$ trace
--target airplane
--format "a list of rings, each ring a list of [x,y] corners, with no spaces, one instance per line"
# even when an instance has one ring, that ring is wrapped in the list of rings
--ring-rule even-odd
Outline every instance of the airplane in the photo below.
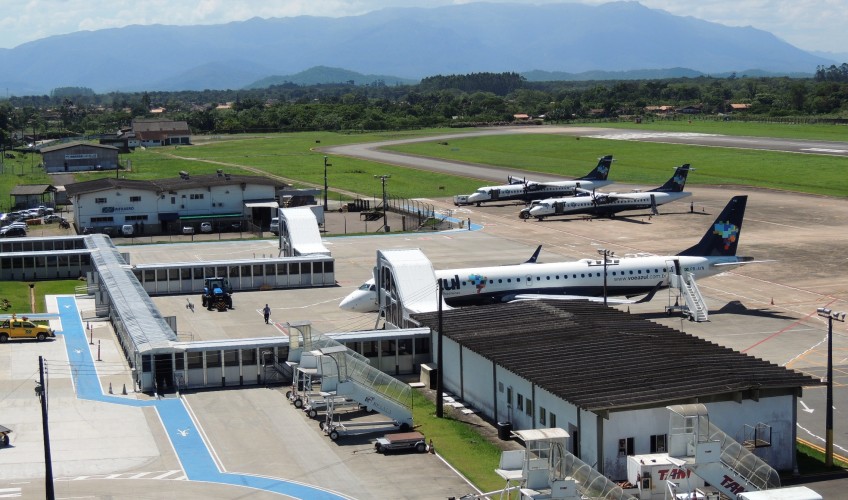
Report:
[[[545,197],[562,196],[574,194],[577,188],[594,189],[612,183],[607,179],[613,159],[612,155],[608,155],[599,159],[597,166],[587,175],[574,180],[545,182],[531,181],[511,176],[507,176],[509,184],[505,185],[481,187],[467,197],[466,204],[475,204],[479,207],[482,202],[494,202],[519,200],[527,202]]]
[[[570,262],[536,263],[541,245],[527,262],[515,265],[453,269],[435,271],[440,282],[444,301],[448,306],[457,307],[544,298],[575,300],[603,301],[602,297],[631,297],[648,294],[645,298],[637,301],[607,299],[608,303],[621,304],[647,302],[657,290],[668,288],[671,274],[692,273],[696,280],[718,274],[736,266],[754,262],[753,258],[736,255],[748,196],[737,196],[732,198],[697,244],[675,255],[606,256],[606,259],[584,259]],[[379,310],[376,286],[372,278],[343,299],[338,307],[353,312],[375,312]]]
[[[650,208],[654,215],[658,214],[657,206],[691,196],[690,192],[683,192],[688,173],[693,170],[688,163],[676,168],[674,175],[662,186],[645,192],[637,191],[626,193],[596,193],[582,190],[575,196],[552,198],[536,201],[529,207],[522,209],[518,218],[525,219],[535,218],[541,221],[546,217],[564,215],[587,214],[598,216],[614,217],[616,213]]]

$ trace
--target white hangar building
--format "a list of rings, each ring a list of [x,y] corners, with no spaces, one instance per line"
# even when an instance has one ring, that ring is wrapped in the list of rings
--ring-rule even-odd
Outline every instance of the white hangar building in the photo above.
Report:
[[[119,166],[119,149],[113,146],[76,141],[41,148],[42,160],[46,173],[57,173],[102,170],[116,170]]]
[[[493,421],[517,430],[560,427],[569,432],[568,450],[612,480],[626,480],[628,455],[668,452],[669,406],[701,403],[708,409],[711,423],[738,442],[778,471],[795,470],[796,408],[803,387],[822,385],[817,379],[597,303],[582,301],[540,300],[448,310],[443,312],[443,387]],[[413,320],[434,330],[432,352],[437,353],[438,312],[411,314]],[[755,428],[761,431],[754,442],[748,432]]]
[[[206,175],[186,175],[176,178],[149,180],[134,180],[107,178],[70,184],[65,187],[78,229],[91,227],[94,232],[118,231],[123,225],[130,224],[137,228],[136,234],[167,234],[180,232],[183,226],[197,227],[202,222],[211,222],[217,233],[219,227],[230,227],[243,221],[250,221],[261,227],[267,227],[278,206],[275,196],[277,191],[284,187],[283,183],[266,177],[238,175],[221,173]]]

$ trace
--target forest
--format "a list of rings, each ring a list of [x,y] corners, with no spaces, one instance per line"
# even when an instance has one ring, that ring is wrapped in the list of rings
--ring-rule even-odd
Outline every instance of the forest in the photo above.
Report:
[[[287,83],[260,89],[218,90],[170,92],[149,91],[132,93],[116,92],[98,94],[84,87],[55,88],[50,95],[12,97],[0,101],[0,148],[6,149],[44,138],[114,134],[137,118],[159,118],[186,121],[194,134],[261,132],[402,130],[430,127],[464,127],[513,123],[517,114],[528,115],[530,123],[559,123],[588,120],[627,120],[658,112],[658,107],[672,107],[662,111],[665,119],[701,117],[741,120],[785,119],[805,122],[848,123],[848,62],[839,66],[819,67],[812,78],[730,76],[726,78],[707,77],[652,80],[530,82],[517,73],[478,73],[463,75],[439,75],[426,78],[416,85],[387,85],[380,81],[364,86],[349,82],[304,86]]]

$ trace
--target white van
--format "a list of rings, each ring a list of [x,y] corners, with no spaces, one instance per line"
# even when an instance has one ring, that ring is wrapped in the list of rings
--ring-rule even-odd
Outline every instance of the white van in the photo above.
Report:
[[[134,233],[134,226],[130,224],[126,224],[122,226],[121,231],[123,236],[132,236]]]
[[[276,235],[279,235],[279,217],[275,217],[271,219],[269,231]]]

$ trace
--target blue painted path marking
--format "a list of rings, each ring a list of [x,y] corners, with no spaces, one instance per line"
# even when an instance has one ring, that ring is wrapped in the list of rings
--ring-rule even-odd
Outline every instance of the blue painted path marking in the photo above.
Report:
[[[303,499],[348,500],[352,498],[320,487],[283,479],[243,474],[221,472],[214,460],[208,447],[181,399],[167,399],[151,401],[142,401],[103,394],[82,321],[74,297],[60,295],[57,300],[63,330],[55,333],[64,337],[72,373],[78,373],[76,380],[76,395],[80,399],[138,407],[152,406],[156,409],[188,480],[243,486]]]

